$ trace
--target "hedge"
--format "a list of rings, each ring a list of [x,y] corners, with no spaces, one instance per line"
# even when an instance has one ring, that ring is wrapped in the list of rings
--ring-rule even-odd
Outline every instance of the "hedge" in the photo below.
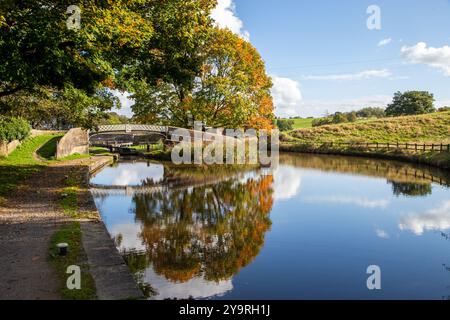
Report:
[[[8,117],[4,116],[0,116],[0,141],[10,142],[14,140],[22,140],[26,138],[30,134],[31,128],[28,122],[22,118]]]

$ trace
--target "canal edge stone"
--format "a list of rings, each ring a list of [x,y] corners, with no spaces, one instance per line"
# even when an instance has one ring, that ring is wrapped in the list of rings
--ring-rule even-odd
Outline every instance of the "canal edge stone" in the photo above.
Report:
[[[97,292],[97,296],[99,300],[143,299],[144,297],[129,269],[115,245],[95,205],[92,195],[89,191],[87,194],[89,198],[90,205],[94,208],[99,218],[99,221],[87,221],[81,222],[82,238],[83,246],[87,256],[90,272],[94,280]],[[94,157],[95,160],[89,165],[89,173],[95,172],[114,161],[112,157]]]

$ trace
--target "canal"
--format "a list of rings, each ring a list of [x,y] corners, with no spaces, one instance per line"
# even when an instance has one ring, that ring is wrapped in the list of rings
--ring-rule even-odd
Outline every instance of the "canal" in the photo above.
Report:
[[[222,166],[213,168],[179,167],[170,164],[144,161],[122,161],[104,169],[91,178],[91,192],[109,232],[141,287],[150,299],[192,298],[197,299],[447,299],[450,295],[450,181],[448,172],[405,163],[351,157],[281,154],[279,167],[273,172],[268,169],[229,167]],[[367,268],[373,264],[381,269],[381,290],[368,290],[367,285]]]

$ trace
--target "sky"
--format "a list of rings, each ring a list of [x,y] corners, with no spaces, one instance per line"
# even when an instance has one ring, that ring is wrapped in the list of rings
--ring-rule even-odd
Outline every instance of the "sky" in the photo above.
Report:
[[[229,29],[252,43],[259,51],[266,64],[267,73],[273,78],[272,94],[275,106],[275,115],[282,117],[299,116],[303,117],[320,116],[338,111],[350,111],[369,106],[384,107],[389,104],[395,91],[424,90],[432,92],[435,96],[437,107],[450,104],[450,0],[374,0],[370,1],[360,0],[337,1],[333,0],[218,0],[218,5],[212,13],[212,17],[218,26]],[[123,93],[120,100],[124,106],[120,113],[130,115],[131,102]]]

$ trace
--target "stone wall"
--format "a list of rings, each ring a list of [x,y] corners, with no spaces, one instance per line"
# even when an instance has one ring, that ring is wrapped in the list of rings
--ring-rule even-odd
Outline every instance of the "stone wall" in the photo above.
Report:
[[[8,143],[4,141],[0,141],[0,156],[5,157],[12,153],[21,143],[19,140],[15,140],[13,141]]]
[[[56,158],[59,159],[69,156],[73,154],[89,154],[89,136],[88,131],[84,130],[80,128],[75,128],[68,131],[60,141],[58,142],[56,154]]]

